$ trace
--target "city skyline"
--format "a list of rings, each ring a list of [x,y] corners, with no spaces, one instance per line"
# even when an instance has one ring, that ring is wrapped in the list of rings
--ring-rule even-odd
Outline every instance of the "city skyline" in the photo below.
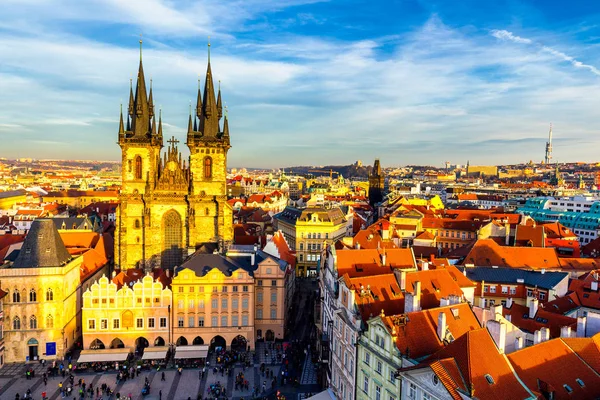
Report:
[[[153,78],[155,105],[162,105],[165,136],[185,140],[189,102],[195,103],[198,76],[204,81],[207,36],[211,37],[214,78],[222,81],[223,99],[228,108],[232,143],[229,166],[270,168],[297,165],[343,165],[358,159],[369,164],[378,156],[384,165],[428,164],[440,167],[446,159],[456,163],[501,164],[543,160],[550,121],[553,125],[553,161],[597,161],[595,118],[599,94],[598,13],[591,4],[563,11],[552,4],[536,7],[530,2],[500,2],[496,4],[429,2],[383,2],[372,5],[364,1],[331,2],[303,0],[276,3],[259,0],[239,2],[94,1],[83,4],[69,1],[8,1],[0,21],[0,48],[4,56],[0,66],[0,157],[119,160],[117,141],[119,103],[127,104],[130,78],[137,72],[139,32],[143,34],[146,79]]]

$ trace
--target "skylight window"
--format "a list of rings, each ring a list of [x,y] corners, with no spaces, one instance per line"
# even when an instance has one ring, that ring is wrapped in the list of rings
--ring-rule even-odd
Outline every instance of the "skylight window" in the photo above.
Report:
[[[585,385],[583,381],[581,379],[577,378],[576,381],[579,385],[579,386],[583,388],[584,386],[585,388]]]
[[[568,393],[570,394],[573,390],[569,385],[565,384],[563,386],[567,392]]]
[[[486,374],[485,377],[488,383],[489,384],[491,385],[495,383],[493,378],[490,374]]]

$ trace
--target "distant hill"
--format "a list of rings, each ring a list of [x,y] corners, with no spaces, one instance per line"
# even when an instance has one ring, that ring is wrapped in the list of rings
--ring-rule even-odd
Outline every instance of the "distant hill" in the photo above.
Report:
[[[301,175],[328,176],[331,171],[341,174],[346,178],[358,177],[363,178],[368,178],[373,166],[359,166],[352,164],[353,165],[337,166],[335,165],[319,167],[311,166],[298,166],[285,168],[286,173]],[[338,175],[334,174],[334,178]]]

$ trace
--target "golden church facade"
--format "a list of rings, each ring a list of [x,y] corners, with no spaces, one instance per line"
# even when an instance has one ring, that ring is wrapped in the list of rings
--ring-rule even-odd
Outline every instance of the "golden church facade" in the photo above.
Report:
[[[141,267],[149,269],[159,266],[169,268],[180,265],[184,258],[199,248],[223,250],[233,238],[232,210],[227,201],[226,181],[227,155],[230,145],[228,121],[223,111],[220,87],[216,96],[209,57],[203,92],[198,88],[197,103],[193,114],[189,115],[186,145],[190,152],[189,160],[183,160],[177,146],[178,141],[172,138],[165,154],[161,154],[163,146],[162,115],[156,116],[152,88],[147,92],[141,56],[135,91],[130,86],[130,98],[125,120],[121,114],[118,138],[118,143],[122,151],[122,180],[115,236],[115,263],[122,269]]]

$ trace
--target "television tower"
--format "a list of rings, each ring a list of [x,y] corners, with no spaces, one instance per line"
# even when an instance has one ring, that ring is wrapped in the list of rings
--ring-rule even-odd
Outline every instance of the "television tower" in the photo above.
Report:
[[[545,159],[545,164],[547,165],[551,162],[552,158],[552,123],[550,124],[549,137],[547,144],[546,142]]]

